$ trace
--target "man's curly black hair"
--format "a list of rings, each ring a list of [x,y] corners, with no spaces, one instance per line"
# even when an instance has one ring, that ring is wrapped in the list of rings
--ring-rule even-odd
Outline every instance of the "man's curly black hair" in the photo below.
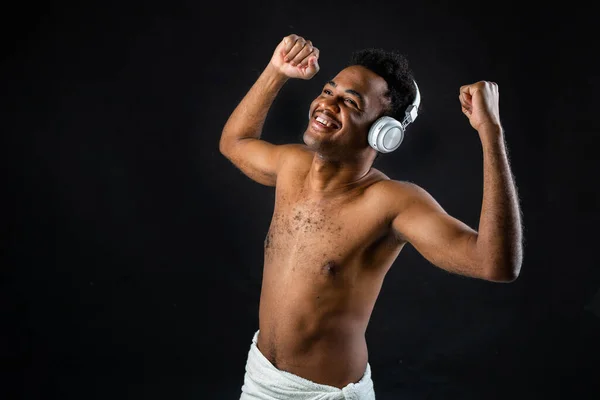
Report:
[[[358,65],[362,66],[372,71],[383,78],[388,84],[388,91],[387,95],[390,99],[390,108],[385,114],[402,122],[407,107],[414,102],[416,95],[416,88],[413,81],[413,75],[408,65],[407,58],[398,52],[375,48],[368,48],[355,51],[351,55],[349,62],[346,66]]]

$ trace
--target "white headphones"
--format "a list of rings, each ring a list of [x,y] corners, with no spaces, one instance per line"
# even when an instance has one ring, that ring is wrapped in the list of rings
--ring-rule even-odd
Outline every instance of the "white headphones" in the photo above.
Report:
[[[397,149],[403,140],[406,127],[416,119],[418,112],[418,108],[420,104],[420,95],[419,88],[414,80],[416,91],[416,96],[414,102],[406,109],[404,120],[400,122],[392,117],[386,116],[381,117],[374,122],[371,127],[368,134],[368,141],[371,147],[377,151],[383,153],[389,153]]]

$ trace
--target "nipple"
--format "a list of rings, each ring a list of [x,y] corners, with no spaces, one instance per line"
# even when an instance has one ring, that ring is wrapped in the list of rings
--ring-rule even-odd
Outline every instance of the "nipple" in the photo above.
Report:
[[[322,268],[322,272],[326,274],[331,276],[335,276],[337,274],[338,270],[338,266],[332,261],[328,261]]]

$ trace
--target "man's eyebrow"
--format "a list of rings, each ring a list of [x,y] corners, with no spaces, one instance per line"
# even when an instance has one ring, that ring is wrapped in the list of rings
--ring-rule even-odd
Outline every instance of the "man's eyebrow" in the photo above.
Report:
[[[348,89],[344,92],[351,94],[352,94],[358,98],[362,101],[364,101],[363,96],[358,92],[352,89]],[[327,84],[333,87],[337,87],[337,83],[335,81],[331,80],[330,80],[325,84]]]

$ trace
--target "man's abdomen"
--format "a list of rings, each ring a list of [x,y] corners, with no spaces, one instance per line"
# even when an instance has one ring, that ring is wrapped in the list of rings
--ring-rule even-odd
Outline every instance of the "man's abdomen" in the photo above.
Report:
[[[306,279],[291,273],[286,280],[270,277],[266,268],[260,302],[258,349],[277,368],[305,378],[317,383],[325,384],[341,388],[351,382],[358,382],[364,373],[368,359],[368,353],[365,338],[365,332],[368,321],[368,312],[360,309],[358,298],[352,298],[353,289],[332,285],[319,279]]]

